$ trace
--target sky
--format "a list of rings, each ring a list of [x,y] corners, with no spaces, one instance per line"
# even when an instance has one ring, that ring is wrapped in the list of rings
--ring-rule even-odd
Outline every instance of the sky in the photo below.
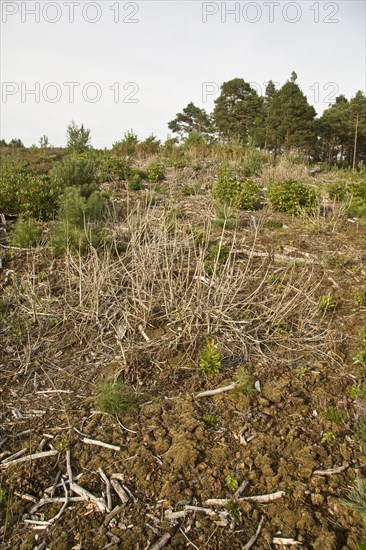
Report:
[[[99,1],[75,0],[10,1],[0,0],[1,16],[1,59],[0,136],[7,141],[19,137],[26,146],[39,143],[40,136],[46,135],[53,146],[66,146],[66,129],[71,120],[91,130],[92,145],[99,148],[110,147],[132,129],[142,140],[152,133],[164,141],[169,135],[168,122],[191,101],[211,113],[223,82],[235,78],[243,78],[264,95],[266,82],[271,79],[280,86],[296,71],[299,85],[319,115],[340,93],[349,98],[366,87],[366,2],[362,0],[300,0],[296,2],[275,0],[233,2],[188,0]]]

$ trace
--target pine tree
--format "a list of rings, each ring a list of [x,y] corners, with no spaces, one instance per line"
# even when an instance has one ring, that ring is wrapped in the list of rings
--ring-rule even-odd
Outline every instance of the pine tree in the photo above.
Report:
[[[67,143],[67,147],[73,152],[78,153],[82,153],[90,148],[90,130],[85,128],[83,124],[79,128],[73,120],[69,125],[67,129],[67,137],[68,139]]]
[[[318,123],[318,133],[320,141],[321,155],[321,159],[328,164],[329,167],[336,163],[343,163],[348,161],[350,157],[350,130],[349,125],[350,109],[350,105],[347,99],[344,95],[340,95],[336,99],[335,103],[331,105],[324,112]]]
[[[309,105],[307,99],[295,81],[297,77],[296,73],[292,73],[291,80],[286,82],[278,92],[273,97],[270,103],[268,117],[268,140],[272,145],[275,155],[283,151],[295,150],[302,150],[309,153],[311,148],[315,141],[315,130],[314,119],[316,115],[315,109]]]
[[[365,159],[366,132],[365,128],[366,122],[366,97],[362,91],[358,91],[353,99],[352,97],[349,105],[350,117],[350,126],[353,136],[353,149],[352,168],[355,169],[358,156],[360,161]],[[362,154],[358,155],[359,147],[363,146]]]
[[[260,131],[263,125],[263,100],[251,86],[242,79],[238,78],[223,83],[221,87],[221,94],[215,101],[215,106],[213,115],[215,126],[222,140],[234,140],[246,145],[251,137],[253,142],[260,140]]]
[[[194,133],[202,134],[207,136],[212,133],[212,126],[210,117],[205,110],[195,106],[193,102],[191,102],[183,109],[182,113],[177,113],[176,118],[169,122],[168,125],[169,129],[173,132],[179,134],[181,138],[187,137]]]

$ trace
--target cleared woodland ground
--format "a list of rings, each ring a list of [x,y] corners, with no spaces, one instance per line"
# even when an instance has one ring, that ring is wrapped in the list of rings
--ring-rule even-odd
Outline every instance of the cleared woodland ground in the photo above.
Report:
[[[1,540],[3,549],[115,549],[179,548],[220,549],[248,548],[258,528],[255,549],[281,548],[285,544],[313,550],[357,549],[366,539],[361,517],[341,503],[359,477],[364,477],[366,447],[364,369],[353,360],[362,349],[362,331],[366,326],[365,281],[366,259],[366,224],[348,221],[340,210],[295,219],[263,209],[254,213],[239,213],[234,228],[217,227],[209,182],[203,184],[192,170],[172,171],[153,198],[148,190],[133,192],[109,186],[118,213],[107,229],[111,237],[108,247],[82,257],[71,253],[64,259],[55,259],[46,246],[24,251],[3,247],[0,371],[0,488]],[[118,418],[97,412],[95,400],[103,381],[119,379],[128,384],[139,403],[134,411]],[[214,340],[220,352],[222,366],[218,375],[205,375],[199,367],[199,353],[208,337]],[[246,369],[256,389],[252,392],[231,391],[197,399],[197,392],[231,385],[239,369]],[[248,483],[237,499],[226,478]],[[275,493],[277,498],[263,502],[250,498]],[[186,184],[192,185],[193,194],[188,196]],[[107,489],[113,478],[110,503]],[[228,499],[224,502],[212,503],[208,499]],[[96,498],[90,500],[80,486]],[[116,447],[99,446],[96,440]]]

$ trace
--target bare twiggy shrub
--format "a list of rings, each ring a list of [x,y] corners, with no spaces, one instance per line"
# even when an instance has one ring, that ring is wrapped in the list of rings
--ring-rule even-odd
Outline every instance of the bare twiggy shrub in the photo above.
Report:
[[[20,362],[28,366],[36,363],[47,348],[47,362],[61,357],[65,348],[77,349],[82,356],[99,356],[98,363],[87,373],[91,379],[99,366],[117,360],[127,373],[134,368],[138,368],[143,356],[157,364],[178,354],[198,362],[199,352],[207,337],[219,343],[222,360],[233,358],[238,362],[259,359],[268,362],[294,361],[293,356],[313,358],[327,354],[332,344],[328,321],[320,320],[317,310],[317,289],[321,282],[312,265],[283,262],[260,250],[255,237],[250,246],[234,232],[227,243],[224,230],[219,239],[213,242],[209,217],[202,229],[204,237],[199,243],[190,225],[179,219],[168,223],[164,212],[155,206],[145,207],[140,202],[124,221],[124,230],[129,239],[122,253],[114,240],[98,251],[92,247],[87,255],[69,251],[63,260],[56,260],[54,271],[40,275],[34,259],[29,256],[28,267],[20,276],[10,292],[15,305],[12,315],[13,322],[25,323],[23,339],[15,343]],[[227,252],[224,256],[219,253],[223,246]],[[217,254],[212,253],[214,243]],[[211,266],[207,272],[207,260]]]
[[[302,211],[302,220],[305,224],[316,232],[323,233],[334,233],[342,227],[346,221],[349,208],[351,202],[351,198],[344,202],[330,201],[323,198],[323,201],[317,204],[314,208],[309,211]]]
[[[305,164],[295,164],[289,160],[289,158],[285,156],[281,156],[278,161],[274,164],[268,164],[264,166],[261,176],[261,183],[266,186],[270,184],[271,182],[288,179],[293,179],[298,180],[304,182],[312,179],[307,173]]]

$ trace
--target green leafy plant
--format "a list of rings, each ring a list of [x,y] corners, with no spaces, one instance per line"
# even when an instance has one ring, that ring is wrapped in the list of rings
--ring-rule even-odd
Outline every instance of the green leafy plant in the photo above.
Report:
[[[90,130],[85,128],[83,124],[79,127],[78,127],[73,120],[69,125],[67,129],[67,136],[68,140],[67,143],[67,147],[72,151],[77,153],[81,153],[87,150],[90,146]]]
[[[293,179],[288,179],[274,182],[270,185],[267,192],[268,199],[271,205],[275,210],[285,212],[291,215],[299,215],[302,209],[308,210],[315,206],[317,199],[317,195],[315,189]]]
[[[207,413],[203,415],[203,420],[208,427],[215,428],[218,424],[219,421],[218,420],[215,416],[208,413]]]
[[[327,186],[329,197],[331,200],[342,201],[346,198],[348,190],[347,182],[343,181],[336,181],[338,182],[333,182]]]
[[[243,368],[239,368],[237,372],[234,379],[236,385],[236,389],[241,392],[248,396],[255,394],[255,388],[250,374],[247,369]]]
[[[230,492],[236,492],[239,486],[239,484],[238,479],[230,475],[228,475],[225,480],[227,488],[228,488]]]
[[[343,409],[338,409],[331,406],[330,406],[324,411],[324,416],[328,421],[338,425],[343,425],[346,417],[346,411]]]
[[[336,306],[336,302],[332,295],[329,293],[322,295],[319,299],[317,306],[318,311],[322,313],[327,312],[334,310]]]
[[[107,155],[102,159],[99,170],[99,178],[101,182],[116,182],[128,180],[133,176],[134,171],[124,159],[120,157],[113,155]]]
[[[146,171],[149,181],[153,182],[157,182],[162,181],[165,179],[165,171],[164,167],[161,163],[154,161],[148,166]]]
[[[219,373],[221,368],[221,361],[220,354],[214,341],[206,338],[206,342],[204,348],[200,351],[199,358],[199,363],[202,370],[205,374],[215,375]]]
[[[327,432],[323,434],[321,441],[322,443],[328,445],[326,446],[331,446],[335,443],[336,439],[336,438],[333,432]]]
[[[182,188],[182,194],[185,196],[191,196],[196,194],[196,191],[194,186],[187,184],[185,184]]]
[[[222,204],[245,210],[255,210],[259,208],[260,204],[260,189],[259,185],[251,180],[241,181],[233,175],[231,171],[225,166],[220,169],[218,176],[218,179],[214,187],[213,192],[214,197],[219,200]]]
[[[119,381],[107,380],[102,385],[96,400],[96,406],[99,411],[112,415],[122,415],[130,412],[136,409],[138,405],[138,401],[130,388],[126,385]]]
[[[62,439],[58,447],[59,452],[66,452],[70,447],[70,442],[67,438],[63,438],[65,439]]]
[[[356,306],[360,306],[364,304],[366,300],[365,296],[362,290],[358,288],[354,290],[354,293],[353,298],[356,305]]]
[[[292,337],[293,335],[293,330],[285,321],[281,321],[279,322],[278,322],[275,329],[278,334],[285,336]]]
[[[361,381],[357,382],[354,382],[350,388],[349,393],[349,394],[352,399],[358,398],[356,397],[366,398],[366,388]]]

